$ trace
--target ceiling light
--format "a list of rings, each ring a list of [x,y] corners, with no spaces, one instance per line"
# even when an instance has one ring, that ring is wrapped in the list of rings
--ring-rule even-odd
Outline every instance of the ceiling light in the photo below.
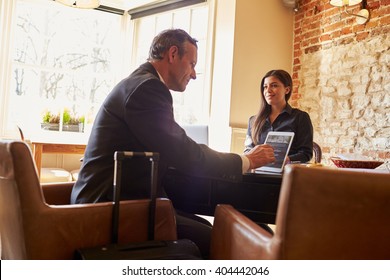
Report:
[[[330,3],[331,5],[339,7],[347,6],[351,6],[356,5],[362,2],[362,0],[331,0]]]
[[[55,0],[55,1],[68,6],[78,8],[91,9],[96,8],[100,6],[100,1],[98,0]]]

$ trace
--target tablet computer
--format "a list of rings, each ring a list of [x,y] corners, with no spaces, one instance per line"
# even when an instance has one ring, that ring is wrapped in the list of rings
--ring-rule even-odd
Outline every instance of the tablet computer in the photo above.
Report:
[[[275,162],[266,165],[256,169],[256,171],[264,171],[280,173],[282,172],[294,137],[294,132],[290,132],[270,131],[267,136],[264,144],[269,144],[274,148],[275,158],[276,158]]]

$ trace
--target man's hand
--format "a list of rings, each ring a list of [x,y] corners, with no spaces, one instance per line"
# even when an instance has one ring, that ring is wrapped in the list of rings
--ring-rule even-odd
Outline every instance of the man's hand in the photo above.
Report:
[[[258,145],[256,146],[251,150],[245,154],[249,160],[250,164],[250,169],[254,169],[275,161],[274,150],[271,145],[262,144],[264,145]]]

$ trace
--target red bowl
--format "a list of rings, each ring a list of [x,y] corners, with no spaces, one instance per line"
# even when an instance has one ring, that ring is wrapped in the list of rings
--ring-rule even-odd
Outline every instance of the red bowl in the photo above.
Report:
[[[342,168],[359,168],[370,169],[374,169],[378,167],[384,163],[383,161],[365,160],[344,160],[340,158],[336,157],[330,157],[331,160],[337,167]]]

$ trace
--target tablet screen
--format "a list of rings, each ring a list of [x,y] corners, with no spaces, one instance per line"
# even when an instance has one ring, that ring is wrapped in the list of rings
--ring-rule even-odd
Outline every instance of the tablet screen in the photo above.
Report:
[[[285,162],[293,140],[294,132],[276,132],[272,131],[268,133],[265,143],[271,145],[274,149],[275,156],[276,160],[272,163],[259,168],[257,170],[265,171],[278,172],[282,172]]]

